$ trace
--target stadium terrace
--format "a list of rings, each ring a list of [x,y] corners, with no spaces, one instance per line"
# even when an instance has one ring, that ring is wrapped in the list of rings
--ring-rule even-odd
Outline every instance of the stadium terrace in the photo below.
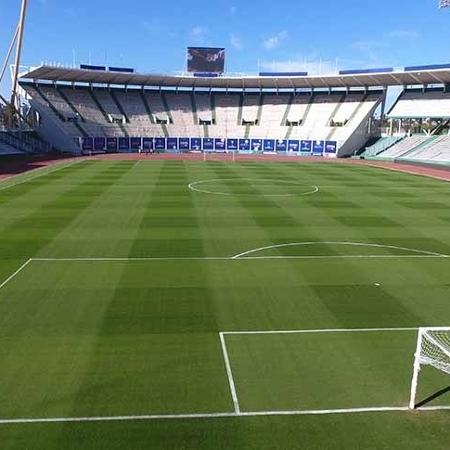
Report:
[[[54,147],[75,153],[110,152],[168,152],[263,153],[302,156],[345,157],[360,153],[369,158],[394,147],[394,154],[398,153],[398,137],[403,135],[400,149],[406,153],[415,148],[417,140],[410,140],[411,120],[418,104],[422,105],[420,119],[434,118],[440,127],[447,113],[447,88],[450,83],[450,65],[407,67],[401,70],[386,68],[365,70],[345,70],[337,74],[314,76],[303,74],[264,73],[259,76],[210,76],[203,74],[180,76],[135,73],[132,69],[108,68],[100,66],[85,66],[81,69],[41,66],[21,75],[20,84],[24,96],[38,114],[39,131],[42,138]],[[376,120],[374,114],[385,117],[387,89],[391,86],[404,86],[404,91],[387,117],[391,120],[388,125]],[[373,149],[373,136],[380,135],[385,126],[390,128],[385,137]],[[410,106],[397,113],[413,90],[415,97]],[[449,145],[447,140],[439,139],[440,147]],[[422,145],[431,135],[425,135],[419,140]]]

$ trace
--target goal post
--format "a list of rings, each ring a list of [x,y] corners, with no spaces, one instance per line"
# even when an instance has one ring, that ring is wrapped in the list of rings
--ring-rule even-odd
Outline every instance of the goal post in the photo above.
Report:
[[[419,376],[422,366],[430,366],[444,373],[450,374],[450,327],[434,327],[432,328],[420,328],[418,332],[417,345],[414,360],[413,374],[411,386],[410,400],[409,409],[416,409],[416,399]]]
[[[229,150],[222,152],[211,151],[203,150],[203,161],[232,161],[232,162],[236,161],[236,151],[232,150]]]

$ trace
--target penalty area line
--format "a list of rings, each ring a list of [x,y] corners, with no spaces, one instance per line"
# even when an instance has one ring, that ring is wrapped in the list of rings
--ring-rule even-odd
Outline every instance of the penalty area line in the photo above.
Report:
[[[265,330],[243,331],[224,331],[219,334],[224,336],[239,335],[265,335],[288,334],[305,334],[334,333],[354,333],[387,332],[417,332],[421,327],[395,327],[387,328],[380,327],[378,328],[341,328],[331,329],[333,328],[325,329],[310,329],[288,330]]]
[[[26,267],[32,262],[32,259],[30,258],[24,263],[12,274],[5,280],[0,284],[0,289],[2,289],[4,287],[14,278]]]
[[[175,420],[230,418],[237,418],[281,416],[332,415],[373,413],[394,412],[428,412],[445,411],[450,410],[450,406],[423,407],[415,410],[411,410],[405,406],[382,406],[378,407],[371,407],[336,409],[310,410],[265,411],[247,412],[202,413],[196,414],[171,414],[149,415],[123,416],[71,417],[37,418],[5,419],[0,419],[0,425],[58,423],[108,422],[129,421]]]

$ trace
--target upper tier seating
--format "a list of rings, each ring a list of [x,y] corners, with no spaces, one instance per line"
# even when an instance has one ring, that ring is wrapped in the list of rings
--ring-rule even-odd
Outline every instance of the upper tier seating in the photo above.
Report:
[[[414,91],[404,91],[397,102],[387,116],[394,118],[446,118],[450,117],[450,92],[445,93],[441,91],[422,92]]]

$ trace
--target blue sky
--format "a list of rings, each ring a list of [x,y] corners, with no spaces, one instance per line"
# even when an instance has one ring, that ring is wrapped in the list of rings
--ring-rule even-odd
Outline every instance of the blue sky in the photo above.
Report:
[[[279,71],[306,70],[313,73],[333,71],[337,68],[398,67],[408,65],[450,62],[450,8],[441,10],[437,8],[438,0],[380,0],[374,1],[338,0],[307,1],[297,0],[227,0],[165,1],[133,0],[128,4],[122,0],[29,0],[23,64],[37,65],[44,61],[65,64],[84,63],[104,64],[129,66],[144,72],[173,72],[183,70],[187,45],[222,46],[227,48],[227,72],[256,73],[258,69]],[[0,61],[4,59],[19,13],[19,0],[1,0],[0,27]],[[2,85],[2,91],[6,92],[8,86]]]

